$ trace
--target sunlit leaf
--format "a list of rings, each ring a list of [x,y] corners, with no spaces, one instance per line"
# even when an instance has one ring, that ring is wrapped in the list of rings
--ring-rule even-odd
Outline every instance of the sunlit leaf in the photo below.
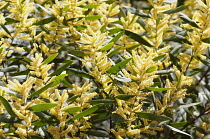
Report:
[[[121,69],[122,71],[122,67],[123,69],[126,65],[132,58],[128,58],[130,59],[127,59],[118,63],[110,68],[111,69],[107,70],[107,73],[118,73]]]
[[[187,124],[187,122],[178,122],[176,123],[170,123],[171,126],[175,128],[180,128]]]
[[[85,20],[96,20],[101,18],[101,16],[96,15],[94,16],[89,16],[85,17]]]
[[[86,102],[92,105],[93,104],[102,104],[100,103],[107,104],[112,104],[117,102],[115,100],[107,99],[96,99],[98,100],[93,100]]]
[[[83,117],[91,114],[100,108],[99,107],[99,106],[96,105],[92,107],[87,109],[84,111],[78,114],[71,119],[72,121]]]
[[[58,54],[59,53],[55,53],[55,54],[49,56],[42,64],[42,65],[47,64],[54,60]]]
[[[44,104],[39,104],[29,107],[30,110],[36,112],[45,111],[43,110],[48,110],[58,105],[54,103],[42,103]]]
[[[101,48],[100,51],[103,51],[101,52],[109,50],[114,44],[114,42],[110,42],[112,43],[109,43]]]
[[[146,73],[150,73],[154,72],[157,68],[156,66],[151,66],[153,67],[149,67],[146,71]]]
[[[87,5],[81,6],[82,8],[91,9],[95,8],[99,6],[99,4],[95,5]]]
[[[78,112],[79,111],[83,109],[80,107],[71,107],[73,108],[66,109],[65,112],[72,113]]]
[[[146,88],[147,90],[156,91],[166,91],[171,89],[175,89],[173,88],[157,88],[153,87],[150,87]]]

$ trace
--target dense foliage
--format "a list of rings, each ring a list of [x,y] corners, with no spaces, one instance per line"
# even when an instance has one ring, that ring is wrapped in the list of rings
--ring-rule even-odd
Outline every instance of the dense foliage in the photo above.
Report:
[[[210,0],[153,0],[124,1],[106,0],[0,0],[0,7],[0,135],[1,139],[11,138],[32,139],[46,138],[63,139],[61,138],[82,139],[90,138],[131,139],[146,138],[150,139],[197,138],[208,139],[210,132],[210,89],[209,85],[210,69]]]

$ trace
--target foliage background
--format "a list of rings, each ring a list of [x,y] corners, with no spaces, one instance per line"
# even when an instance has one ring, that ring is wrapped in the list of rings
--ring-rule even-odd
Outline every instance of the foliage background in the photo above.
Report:
[[[0,85],[0,138],[19,138],[23,139],[34,138],[53,138],[57,139],[64,138],[78,139],[83,138],[108,138],[119,139],[126,138],[130,139],[137,138],[166,138],[170,139],[175,138],[209,138],[210,128],[209,118],[210,114],[209,98],[210,54],[209,46],[210,40],[209,32],[210,26],[210,0],[204,0],[164,0],[133,0],[127,1],[83,0],[0,0],[0,6],[0,65]]]

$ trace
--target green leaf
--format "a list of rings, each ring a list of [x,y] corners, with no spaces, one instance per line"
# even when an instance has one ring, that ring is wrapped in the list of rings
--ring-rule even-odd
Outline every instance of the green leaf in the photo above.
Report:
[[[3,49],[4,48],[0,48],[0,53],[2,53]]]
[[[177,34],[174,35],[169,37],[163,40],[165,42],[173,41],[175,42],[184,43],[182,42],[186,43],[191,44],[184,36]]]
[[[196,60],[200,61],[205,65],[209,67],[210,67],[210,63],[206,60],[202,60],[201,58],[197,56],[193,56]]]
[[[107,99],[98,99],[96,100],[89,101],[86,103],[92,104],[90,105],[95,104],[102,104],[100,103],[107,104],[112,104],[117,102],[115,100]]]
[[[68,10],[70,6],[71,5],[66,5],[62,10],[63,12]]]
[[[187,5],[183,5],[173,9],[168,10],[162,13],[167,14],[171,14],[179,12],[184,10],[191,4],[185,4]]]
[[[191,19],[186,15],[182,13],[180,13],[180,18],[185,22],[189,24],[194,27],[199,28],[199,26]]]
[[[184,105],[177,106],[179,107],[177,108],[184,108],[194,106],[201,104],[201,102],[197,102],[199,103],[192,103]]]
[[[111,57],[119,51],[122,47],[118,47],[118,48],[114,50],[109,54],[108,55],[109,59]]]
[[[72,84],[65,80],[62,81],[62,82],[64,86],[71,88],[73,88]]]
[[[91,79],[95,79],[95,78],[87,73],[83,72],[83,71],[72,68],[68,68],[68,71],[71,73],[80,77],[83,77]]]
[[[5,138],[1,135],[0,134],[0,139],[7,139]]]
[[[115,28],[108,30],[109,34],[107,35],[111,35],[116,33],[121,32],[121,28]]]
[[[39,21],[33,24],[34,25],[42,25],[47,24],[55,20],[57,18],[53,16],[52,17],[46,18]]]
[[[135,95],[130,95],[122,94],[115,97],[116,98],[117,98],[121,100],[127,100],[131,98],[135,97]]]
[[[73,26],[78,30],[83,30],[87,29],[87,26],[81,25],[76,25],[78,26]]]
[[[85,20],[96,20],[101,18],[102,17],[97,15],[95,16],[89,16],[85,17]]]
[[[54,60],[58,54],[59,53],[56,53],[52,55],[47,58],[42,64],[43,65],[47,64]]]
[[[142,112],[137,112],[135,113],[139,116],[138,117],[146,119],[160,122],[170,120],[172,119],[169,117],[158,115],[150,113]]]
[[[124,6],[122,7],[133,14],[137,15],[137,16],[149,18],[150,16],[147,14],[140,12],[136,9],[132,7],[126,6]]]
[[[7,29],[5,25],[1,24],[0,23],[1,26],[7,34],[11,36],[11,34],[9,30]]]
[[[29,107],[29,110],[36,112],[38,112],[42,111],[47,110],[56,106],[58,105],[54,103],[45,103],[43,104],[39,104]]]
[[[72,50],[68,51],[68,53],[73,55],[82,57],[86,55],[83,51],[75,50]]]
[[[145,45],[149,47],[154,47],[152,45],[141,37],[141,35],[135,33],[128,30],[124,30],[126,35],[132,39],[136,41],[140,44],[141,44]]]
[[[64,78],[64,77],[68,75],[66,74],[62,74],[54,78],[54,81],[46,85],[37,91],[31,94],[30,97],[32,97],[40,94],[49,88],[54,87],[60,83]]]
[[[201,40],[204,42],[210,44],[210,38],[206,38]]]
[[[172,130],[176,132],[178,132],[185,135],[190,136],[191,139],[193,137],[189,134],[180,130],[169,125],[164,125],[167,127]]]
[[[17,71],[19,69],[16,67],[9,67],[7,68],[0,68],[0,72],[10,72]]]
[[[83,109],[80,107],[71,107],[73,108],[66,109],[65,112],[72,113],[78,112],[79,111]]]
[[[157,61],[165,57],[165,53],[164,55],[160,55],[160,56],[154,58],[153,61]]]
[[[175,89],[173,88],[157,88],[153,87],[150,87],[146,88],[146,90],[157,91],[164,91],[172,89]]]
[[[112,137],[110,135],[103,132],[97,131],[82,131],[82,133],[93,136],[100,137]]]
[[[173,55],[170,53],[169,52],[170,60],[174,66],[175,65],[178,69],[178,70],[182,71],[181,67],[180,66],[177,61],[177,59],[173,56],[175,55]]]
[[[82,8],[91,9],[95,8],[99,6],[99,4],[95,5],[87,5],[81,6]]]
[[[102,49],[98,50],[103,52],[109,50],[114,44],[114,42],[110,42],[112,43],[109,43],[101,48]]]
[[[122,67],[123,69],[126,65],[132,58],[128,58],[130,59],[127,59],[118,63],[110,68],[111,69],[107,70],[107,73],[118,73],[121,69],[122,71]]]
[[[87,109],[84,111],[78,114],[71,119],[72,121],[83,117],[91,114],[100,108],[99,107],[99,106],[96,105],[92,107]]]
[[[170,123],[171,126],[175,128],[180,128],[187,124],[187,122],[179,122],[177,123]]]
[[[61,73],[69,67],[73,61],[71,60],[70,60],[65,64],[63,65],[59,68],[49,75],[49,76],[53,76],[57,75]]]
[[[20,21],[10,18],[5,18],[6,22],[5,25],[8,25],[20,22]]]
[[[1,96],[0,95],[0,100],[6,109],[9,114],[13,117],[18,117],[13,111],[11,106],[6,99]]]
[[[157,68],[156,66],[151,66],[153,67],[149,67],[146,71],[146,73],[150,73],[154,72]]]
[[[125,119],[123,117],[116,113],[112,113],[114,114],[111,114],[111,119],[116,123],[121,123],[125,122]]]
[[[115,44],[120,38],[124,33],[125,32],[121,32],[117,34],[109,43],[113,43],[112,42]]]
[[[3,114],[0,114],[0,122],[7,123],[15,123],[20,122],[20,119],[17,117],[13,117],[7,116]]]

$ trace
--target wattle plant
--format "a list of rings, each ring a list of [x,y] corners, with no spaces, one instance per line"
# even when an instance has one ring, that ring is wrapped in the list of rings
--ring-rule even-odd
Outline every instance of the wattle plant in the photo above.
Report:
[[[60,139],[64,138],[77,139],[107,138],[112,139],[131,139],[146,138],[150,139],[201,138],[206,139],[210,137],[210,89],[209,85],[210,69],[210,36],[209,32],[210,26],[210,0],[177,1],[173,0],[151,0],[139,1],[131,0],[129,4],[122,1],[104,0],[0,0],[0,7],[0,135],[0,139],[13,138],[30,139],[49,138]]]

